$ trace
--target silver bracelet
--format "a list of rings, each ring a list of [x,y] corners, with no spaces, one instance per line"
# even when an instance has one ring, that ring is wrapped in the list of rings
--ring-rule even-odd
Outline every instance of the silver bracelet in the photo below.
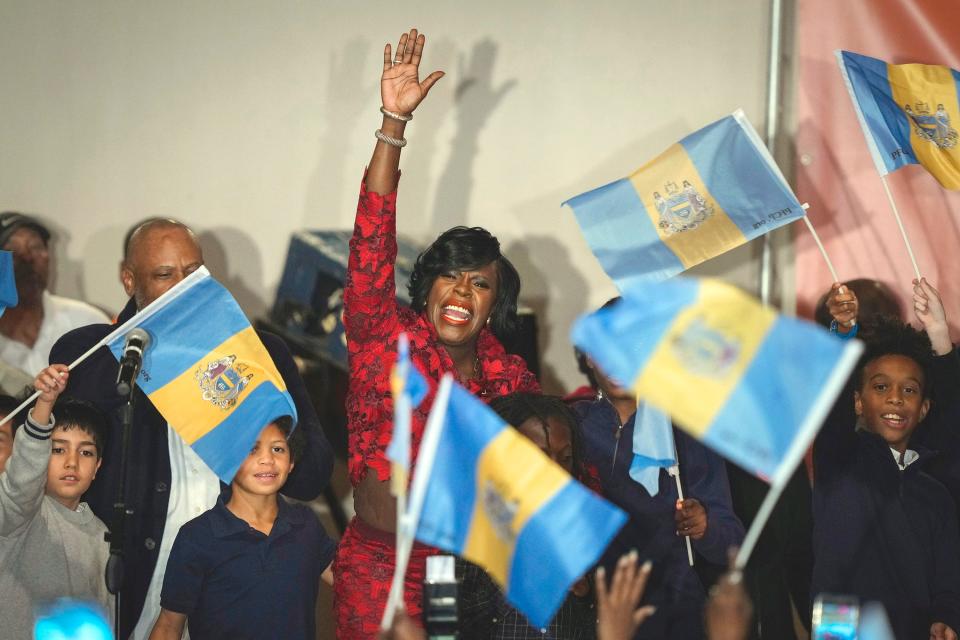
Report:
[[[404,138],[394,138],[385,134],[378,128],[375,132],[375,137],[379,140],[387,144],[398,148],[402,148],[407,144],[407,140]]]
[[[381,113],[389,118],[400,121],[404,122],[408,122],[412,120],[412,115],[404,115],[394,112],[387,110],[381,105],[380,110]]]

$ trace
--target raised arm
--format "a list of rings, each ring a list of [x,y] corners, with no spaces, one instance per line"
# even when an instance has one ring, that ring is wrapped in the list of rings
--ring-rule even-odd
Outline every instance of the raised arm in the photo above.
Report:
[[[394,56],[389,43],[385,45],[383,55],[383,69],[381,77],[381,93],[383,117],[379,136],[369,165],[366,184],[368,190],[381,195],[388,195],[396,189],[401,148],[405,143],[404,134],[407,122],[413,118],[412,114],[426,96],[432,86],[444,75],[442,71],[434,71],[423,80],[419,81],[419,67],[425,43],[425,37],[414,28],[401,36]]]
[[[954,437],[960,417],[960,356],[951,341],[944,307],[937,290],[924,279],[913,280],[913,297],[915,317],[929,337],[934,354],[931,373],[932,377],[931,386],[933,400],[932,414],[927,417],[919,436],[927,446],[939,450],[944,454],[955,450]]]
[[[51,365],[40,372],[33,384],[40,395],[34,408],[28,413],[23,426],[14,438],[13,451],[4,472],[0,476],[0,537],[7,537],[32,519],[39,509],[42,502],[51,452],[50,438],[54,428],[54,419],[52,415],[52,406],[66,385],[69,374],[65,365]],[[19,415],[13,419],[20,419]]]
[[[913,279],[913,298],[915,315],[930,339],[934,353],[938,356],[945,356],[953,350],[953,345],[951,341],[944,307],[937,290],[927,282],[924,277],[919,280]]]
[[[359,201],[355,226],[350,242],[347,274],[344,290],[344,325],[351,348],[361,350],[364,341],[382,341],[396,334],[395,263],[397,251],[396,232],[396,195],[400,150],[406,123],[434,83],[442,76],[442,72],[434,72],[420,83],[418,70],[425,39],[414,30],[402,36],[398,45],[396,59],[392,58],[390,45],[385,45],[381,89],[384,115]]]

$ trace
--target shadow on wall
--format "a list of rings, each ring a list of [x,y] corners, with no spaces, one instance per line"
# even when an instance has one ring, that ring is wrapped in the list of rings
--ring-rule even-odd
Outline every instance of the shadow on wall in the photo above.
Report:
[[[47,290],[64,296],[84,301],[102,310],[110,317],[114,317],[126,302],[127,298],[120,282],[120,264],[122,260],[122,240],[123,230],[117,224],[99,228],[97,233],[91,235],[78,260],[70,259],[67,254],[71,241],[71,233],[66,229],[41,218],[51,231],[53,251],[51,266],[51,277]],[[96,288],[106,290],[107,294],[101,294],[97,300],[93,298],[91,289],[85,285],[89,283],[98,283]],[[105,296],[110,300],[109,305],[103,300]]]
[[[479,137],[483,128],[499,105],[510,91],[516,87],[518,81],[511,79],[495,84],[493,75],[498,48],[491,39],[484,39],[474,45],[467,59],[462,53],[459,57],[454,98],[454,114],[456,126],[448,162],[439,180],[432,210],[432,226],[438,233],[467,219],[467,213],[473,186],[473,169],[479,149]]]
[[[536,311],[539,331],[538,344],[542,360],[543,371],[541,381],[545,392],[563,394],[583,384],[585,379],[579,374],[568,332],[576,318],[616,294],[616,288],[600,269],[580,231],[572,210],[561,203],[583,192],[623,177],[653,157],[663,146],[663,130],[680,130],[683,125],[673,122],[616,148],[602,158],[583,161],[582,177],[573,182],[545,184],[535,197],[516,203],[511,210],[511,217],[519,226],[518,239],[512,243],[507,254],[517,267],[522,279],[521,302]],[[598,266],[585,274],[575,266],[585,260]],[[546,356],[555,364],[547,366]]]
[[[426,236],[425,241],[430,242],[444,230],[459,223],[455,222],[443,227],[434,226],[430,217],[429,194],[434,187],[431,169],[437,160],[438,136],[455,108],[453,84],[457,80],[452,72],[458,49],[457,42],[449,38],[442,37],[434,40],[428,40],[424,61],[420,69],[421,78],[436,70],[444,71],[446,75],[436,84],[416,113],[417,122],[408,128],[411,147],[405,153],[400,165],[403,171],[404,210],[409,212],[407,220],[420,220]],[[464,210],[454,211],[453,217],[462,219]],[[419,203],[420,210],[407,209],[410,202],[414,208]]]
[[[37,219],[50,231],[50,274],[47,284],[47,291],[66,297],[90,303],[109,315],[110,311],[90,300],[84,282],[84,268],[89,262],[85,264],[82,260],[72,260],[68,255],[67,249],[70,245],[71,236],[69,230],[52,221],[46,216],[37,214],[30,211],[21,212]],[[104,235],[110,236],[108,232]]]
[[[264,317],[269,309],[269,302],[263,299],[259,293],[264,291],[262,259],[258,245],[249,235],[234,227],[207,229],[198,235],[203,251],[205,264],[212,276],[228,289],[249,319]]]
[[[553,236],[531,235],[513,243],[504,252],[522,275],[521,299],[523,305],[531,308],[536,313],[538,332],[538,348],[541,370],[540,383],[546,393],[561,394],[566,392],[566,385],[554,367],[550,366],[544,358],[548,347],[554,341],[570,344],[566,325],[556,322],[557,311],[551,309],[551,290],[564,299],[584,300],[588,291],[587,283],[581,274],[571,266],[567,248]],[[569,367],[576,367],[571,343]]]
[[[369,82],[368,73],[376,66],[371,63],[371,56],[377,54],[377,49],[369,40],[359,38],[349,41],[340,54],[332,53],[329,64],[322,125],[325,129],[317,143],[318,154],[316,168],[310,178],[306,190],[305,209],[302,219],[302,228],[329,228],[334,225],[323,222],[322,215],[337,220],[345,207],[355,208],[355,202],[345,203],[340,200],[344,181],[357,184],[359,190],[361,174],[353,175],[359,168],[346,166],[343,160],[347,154],[358,117],[370,111],[374,102],[379,100],[379,82]],[[374,139],[370,130],[370,146],[372,150]]]

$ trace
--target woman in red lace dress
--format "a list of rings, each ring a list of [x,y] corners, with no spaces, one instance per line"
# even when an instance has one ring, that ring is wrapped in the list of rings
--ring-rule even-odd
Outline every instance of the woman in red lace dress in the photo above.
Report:
[[[519,357],[506,354],[496,335],[507,335],[515,325],[520,279],[510,262],[501,255],[496,238],[481,228],[456,227],[442,234],[418,259],[409,284],[413,308],[399,307],[395,299],[396,219],[395,209],[400,154],[406,122],[443,72],[435,71],[421,82],[417,74],[425,38],[414,29],[401,37],[394,57],[386,44],[381,86],[383,121],[360,195],[344,293],[344,321],[348,340],[350,387],[347,399],[349,442],[349,475],[353,485],[356,515],[342,538],[334,565],[337,637],[341,640],[376,636],[394,571],[396,506],[389,489],[390,465],[383,454],[391,438],[393,410],[389,379],[400,331],[409,334],[411,359],[430,383],[431,391],[412,417],[412,450],[415,459],[437,384],[443,373],[451,372],[471,392],[487,399],[519,390],[538,391],[538,383]],[[408,613],[417,620],[421,613],[421,590],[426,556],[434,550],[415,544],[406,577],[405,596]]]

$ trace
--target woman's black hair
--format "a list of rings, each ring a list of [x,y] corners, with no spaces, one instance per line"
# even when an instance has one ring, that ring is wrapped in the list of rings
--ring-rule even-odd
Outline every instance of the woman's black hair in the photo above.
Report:
[[[500,251],[500,245],[497,238],[481,227],[458,226],[445,231],[424,251],[417,257],[408,286],[412,309],[419,313],[425,309],[426,300],[436,278],[451,271],[466,271],[476,269],[492,262],[496,263],[498,280],[497,291],[490,317],[490,327],[497,339],[506,340],[513,336],[518,326],[517,307],[521,280],[513,265]]]
[[[923,373],[923,398],[930,397],[932,388],[931,379],[933,360],[932,346],[926,333],[917,329],[895,317],[884,315],[876,315],[862,322],[859,336],[866,345],[853,374],[854,390],[862,390],[864,381],[863,377],[866,366],[881,357],[896,355],[906,357],[914,361]]]
[[[583,448],[578,419],[571,409],[560,397],[526,392],[516,392],[494,398],[490,403],[490,407],[505,421],[516,428],[533,417],[540,423],[549,446],[550,439],[548,418],[556,418],[567,424],[570,431],[573,461],[572,466],[572,475],[578,479],[582,479],[583,471]]]

